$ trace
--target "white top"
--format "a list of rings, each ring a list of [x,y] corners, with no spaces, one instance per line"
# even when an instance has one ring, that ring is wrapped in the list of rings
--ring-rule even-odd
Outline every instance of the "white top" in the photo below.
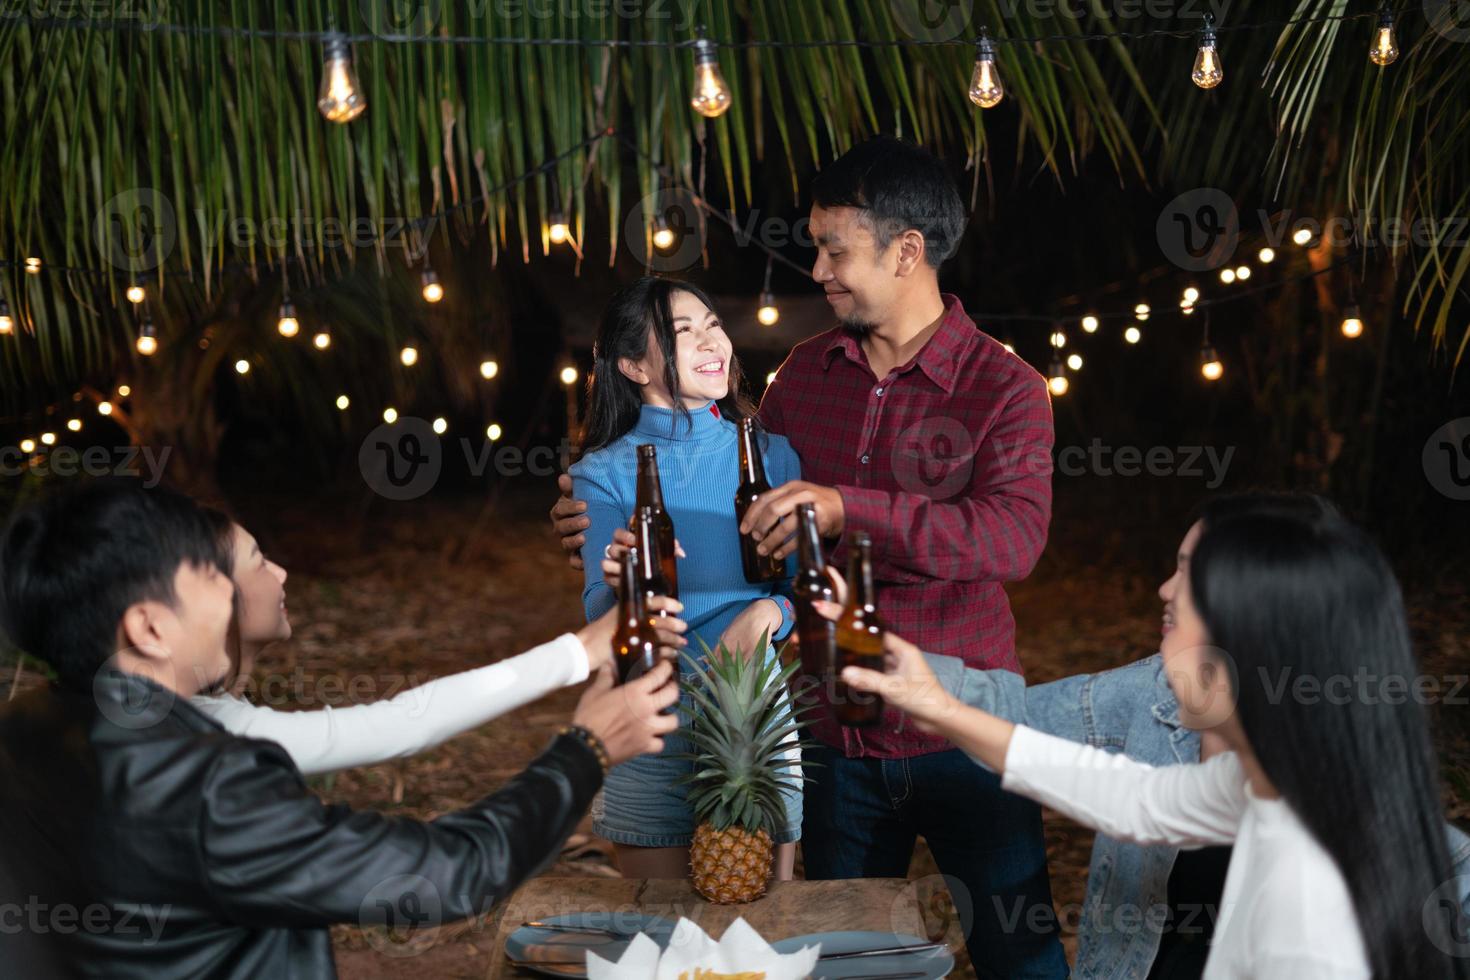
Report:
[[[1210,954],[1204,973],[1205,980],[1369,980],[1371,973],[1348,887],[1336,865],[1283,800],[1262,800],[1252,793],[1238,755],[1226,752],[1201,764],[1154,767],[1018,725],[1007,752],[1002,788],[1024,795],[1111,836],[1144,845],[1163,844],[1186,848],[1231,844],[1233,848]]]
[[[570,633],[506,661],[430,681],[386,700],[343,708],[288,712],[255,705],[232,695],[190,697],[190,703],[234,734],[277,742],[286,750],[303,774],[310,776],[410,756],[569,685],[579,684],[589,677],[589,659],[580,639]]]

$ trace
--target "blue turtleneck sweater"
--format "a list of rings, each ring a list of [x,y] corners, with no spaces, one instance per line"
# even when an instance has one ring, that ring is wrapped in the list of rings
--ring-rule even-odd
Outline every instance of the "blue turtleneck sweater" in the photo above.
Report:
[[[702,656],[701,640],[714,650],[725,629],[752,601],[774,597],[782,609],[782,624],[772,641],[783,641],[794,623],[789,594],[790,581],[753,585],[744,580],[733,500],[739,485],[737,426],[720,416],[714,402],[701,409],[691,409],[686,420],[670,410],[644,404],[636,427],[615,441],[587,455],[571,468],[575,497],[587,504],[590,523],[582,553],[585,567],[584,605],[589,622],[607,612],[617,602],[614,592],[604,581],[601,569],[604,551],[617,528],[628,526],[636,501],[637,445],[655,445],[665,507],[674,521],[676,535],[687,557],[678,560],[679,597],[685,608],[683,618],[690,627],[688,654]],[[769,484],[774,488],[799,477],[799,459],[784,436],[762,433],[758,440]],[[788,559],[788,574],[794,574],[795,555]]]

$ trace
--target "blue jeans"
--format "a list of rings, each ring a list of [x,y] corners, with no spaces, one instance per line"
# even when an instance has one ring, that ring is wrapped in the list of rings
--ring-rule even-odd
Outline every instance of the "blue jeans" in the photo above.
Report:
[[[921,834],[930,846],[941,872],[947,877],[965,930],[968,950],[978,975],[987,978],[1066,978],[1068,970],[1053,910],[1039,805],[1000,789],[1000,777],[980,767],[958,749],[900,760],[850,759],[828,746],[806,749],[805,760],[819,765],[804,768],[812,782],[806,786],[802,846],[806,875],[810,880],[868,877],[907,878],[916,837]]]

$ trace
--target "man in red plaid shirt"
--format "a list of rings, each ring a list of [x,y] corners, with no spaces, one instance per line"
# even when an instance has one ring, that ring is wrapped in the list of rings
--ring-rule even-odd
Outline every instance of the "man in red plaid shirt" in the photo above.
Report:
[[[788,437],[801,459],[803,479],[777,488],[751,508],[742,527],[782,558],[795,548],[796,505],[813,502],[823,536],[837,542],[832,562],[843,564],[848,534],[861,529],[873,538],[880,614],[890,629],[926,650],[959,657],[970,667],[1021,670],[1015,653],[1013,621],[1002,583],[1027,576],[1045,545],[1051,505],[1052,416],[1044,378],[975,326],[956,297],[939,293],[938,269],[957,249],[965,224],[963,203],[941,163],[922,148],[880,136],[853,149],[821,172],[812,187],[811,231],[819,253],[811,275],[823,287],[840,326],[797,345],[765,393],[759,413],[765,428]],[[1061,978],[1068,972],[1053,916],[1039,807],[1000,789],[999,779],[943,740],[915,731],[891,708],[873,730],[847,729],[822,710],[812,731],[821,744],[809,754],[802,847],[807,878],[907,877],[916,835],[926,838],[959,906],[972,959],[980,976]],[[566,547],[580,547],[578,511],[565,497],[553,512]]]

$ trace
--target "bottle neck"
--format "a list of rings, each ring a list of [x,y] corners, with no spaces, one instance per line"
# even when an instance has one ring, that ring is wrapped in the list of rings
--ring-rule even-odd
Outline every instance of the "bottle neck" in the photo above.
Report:
[[[637,506],[651,505],[659,509],[664,509],[660,478],[656,458],[652,457],[640,457],[637,478]]]
[[[876,592],[874,586],[871,553],[868,548],[860,548],[854,551],[849,563],[849,582],[852,593],[850,607],[872,611],[876,610]]]
[[[754,429],[752,425],[742,424],[740,431],[740,465],[742,484],[749,485],[758,485],[766,483],[763,460],[755,443]]]
[[[815,569],[819,571],[823,569],[822,551],[820,537],[816,522],[804,511],[800,511],[799,516],[798,553],[799,567],[804,570]]]

